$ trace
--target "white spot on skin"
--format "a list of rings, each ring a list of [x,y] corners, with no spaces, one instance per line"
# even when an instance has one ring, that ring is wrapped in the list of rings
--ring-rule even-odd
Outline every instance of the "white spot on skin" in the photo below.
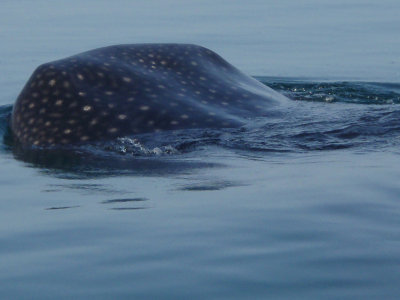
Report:
[[[91,119],[90,125],[92,125],[92,126],[97,124],[98,123],[97,119],[93,119],[92,121]]]
[[[180,122],[173,120],[175,121],[171,121],[170,124],[173,125],[178,125],[179,123]]]
[[[79,140],[84,141],[86,141],[90,138],[87,136],[83,136],[79,138],[81,139]]]
[[[206,78],[202,76],[198,78],[201,80],[204,81],[206,80]]]
[[[79,80],[84,80],[84,76],[81,74],[79,73],[76,75]]]
[[[56,101],[55,104],[57,106],[61,106],[63,104],[63,100],[60,99]]]
[[[123,81],[127,82],[131,82],[131,78],[127,77],[123,77]]]
[[[123,120],[124,120],[128,117],[124,114],[120,114],[119,116],[118,114],[118,119]]]
[[[148,106],[144,106],[146,105],[142,106],[141,105],[140,110],[145,111],[149,110],[151,108]]]
[[[48,121],[47,122],[46,121],[44,125],[47,126],[47,127],[51,125],[51,123],[52,122]]]
[[[55,79],[51,79],[48,83],[50,86],[54,86],[56,84],[56,80]]]
[[[109,131],[107,132],[114,133],[118,131],[118,129],[114,127],[107,130]]]
[[[91,111],[92,107],[88,105],[87,105],[82,108],[84,112],[85,111],[86,112]]]
[[[105,94],[108,95],[113,95],[113,92],[111,91],[106,91]]]
[[[79,94],[78,92],[79,96],[85,96],[87,94],[84,92],[79,92]]]
[[[193,66],[197,66],[198,65],[197,62],[193,61],[191,61],[191,63]]]
[[[63,84],[64,88],[69,88],[70,87],[70,83],[67,81],[66,80]]]
[[[188,119],[190,117],[188,115],[184,114],[180,116],[182,117],[180,118],[184,119]]]
[[[71,133],[71,129],[66,129],[65,131],[64,129],[64,134],[70,134]]]
[[[35,104],[33,103],[31,103],[28,107],[31,109],[35,107]]]

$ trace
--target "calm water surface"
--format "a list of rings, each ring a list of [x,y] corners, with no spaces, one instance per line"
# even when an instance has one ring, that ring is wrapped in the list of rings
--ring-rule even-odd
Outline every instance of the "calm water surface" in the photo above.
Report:
[[[0,151],[0,299],[129,299],[135,298],[165,299],[244,299],[397,299],[400,295],[400,150],[400,72],[399,5],[397,1],[271,1],[251,1],[245,4],[234,1],[159,1],[146,2],[68,1],[1,1],[0,6],[0,130],[2,138]],[[22,152],[7,138],[7,118],[13,102],[32,71],[40,63],[108,44],[138,42],[192,42],[209,47],[249,74],[294,100],[284,119],[257,119],[239,130],[211,131],[186,131],[120,140],[110,144],[56,152]]]

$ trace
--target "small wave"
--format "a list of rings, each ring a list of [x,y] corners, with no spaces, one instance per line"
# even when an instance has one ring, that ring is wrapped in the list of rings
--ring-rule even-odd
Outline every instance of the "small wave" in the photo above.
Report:
[[[295,81],[282,80],[264,77],[260,78],[263,83],[276,90],[284,94],[294,100],[325,102],[340,102],[358,104],[400,104],[400,84],[392,83],[357,82],[317,82]]]

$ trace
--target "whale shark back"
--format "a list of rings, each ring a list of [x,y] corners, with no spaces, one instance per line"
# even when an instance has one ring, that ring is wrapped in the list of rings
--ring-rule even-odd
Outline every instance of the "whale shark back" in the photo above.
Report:
[[[249,118],[268,114],[272,109],[286,100],[286,98],[241,72],[212,51],[201,46],[181,44],[139,44],[135,45],[119,45],[96,49],[63,59],[41,65],[36,69],[20,94],[13,108],[11,127],[15,137],[23,145],[50,146],[108,139],[140,133],[189,128],[224,128],[241,126]]]

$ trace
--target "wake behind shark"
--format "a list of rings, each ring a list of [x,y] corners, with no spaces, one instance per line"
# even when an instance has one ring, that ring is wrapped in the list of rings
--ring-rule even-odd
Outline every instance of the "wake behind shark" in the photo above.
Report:
[[[24,146],[51,146],[112,139],[119,137],[164,130],[199,128],[225,128],[241,126],[250,118],[268,115],[277,107],[286,102],[287,98],[241,72],[209,49],[195,45],[179,44],[137,44],[135,45],[120,45],[100,48],[39,66],[34,72],[19,96],[13,108],[11,123],[11,129],[16,140]]]

